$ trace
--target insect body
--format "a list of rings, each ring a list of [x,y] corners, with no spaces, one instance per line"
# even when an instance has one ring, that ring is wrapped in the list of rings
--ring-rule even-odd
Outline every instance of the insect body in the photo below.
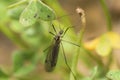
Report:
[[[48,73],[49,72],[53,71],[55,67],[57,62],[58,56],[60,46],[60,44],[63,50],[63,53],[65,61],[66,64],[69,69],[72,73],[75,79],[76,80],[76,78],[74,74],[69,66],[67,62],[67,58],[66,60],[64,49],[63,46],[62,41],[64,41],[68,43],[72,44],[78,47],[80,47],[80,46],[71,42],[67,41],[66,41],[62,39],[69,28],[70,28],[72,27],[68,27],[65,31],[61,30],[57,33],[57,31],[55,29],[54,25],[52,25],[53,28],[56,34],[55,34],[51,32],[50,32],[54,37],[53,44],[50,46],[49,47],[48,53],[46,58],[45,61],[45,69]]]
[[[51,45],[51,49],[47,55],[46,60],[45,60],[45,68],[47,72],[51,72],[55,67],[57,62],[58,54],[59,53],[60,43],[61,43],[61,36],[63,34],[63,30],[60,30],[59,33],[56,35],[52,33],[51,34],[53,34],[55,37],[54,37],[54,41],[53,44]],[[54,27],[54,26],[53,26]],[[55,29],[55,28],[54,29]]]

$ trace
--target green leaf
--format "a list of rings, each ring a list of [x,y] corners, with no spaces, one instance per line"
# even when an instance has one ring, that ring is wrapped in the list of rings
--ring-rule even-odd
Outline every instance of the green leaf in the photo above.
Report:
[[[108,32],[105,34],[108,39],[109,39],[112,46],[114,48],[120,49],[120,44],[119,46],[120,42],[120,35],[118,33],[114,32]]]
[[[33,48],[35,48],[39,47],[40,43],[40,37],[39,32],[38,34],[36,28],[35,30],[36,27],[35,25],[35,27],[31,27],[24,31],[22,35],[21,36],[23,40]]]
[[[32,64],[37,65],[39,62],[41,58],[41,55],[39,54],[37,54],[33,56],[32,60]]]
[[[54,11],[49,7],[42,2],[43,1],[38,0],[37,4],[38,12],[40,19],[44,20],[49,21],[56,19],[56,16]]]
[[[37,18],[37,10],[36,1],[35,0],[31,0],[26,8],[25,8],[20,17],[20,20],[19,20],[22,25],[25,26],[29,26],[35,23]]]
[[[91,74],[90,78],[93,80],[97,77],[98,66],[97,68],[97,66],[93,68]]]
[[[24,9],[24,6],[19,6],[8,10],[8,14],[11,18],[15,19],[19,19],[20,15]]]
[[[12,58],[13,62],[14,72],[15,72],[20,68],[22,67],[24,63],[24,59],[22,55],[22,51],[15,51],[13,54]]]
[[[103,56],[108,56],[112,50],[112,46],[109,39],[104,35],[102,36],[101,37],[99,42],[96,46],[96,51],[99,55],[105,57]]]
[[[34,56],[33,57],[34,53],[32,50],[25,50],[27,51],[24,50],[22,51],[15,51],[13,54],[13,58],[12,56],[14,69],[15,72],[21,68],[22,67],[23,67],[26,61],[31,61],[31,60]]]
[[[20,17],[20,23],[25,26],[29,26],[35,23],[38,18],[42,19],[43,20],[50,21],[55,19],[56,17],[55,12],[49,7],[43,3],[39,0],[31,0],[28,5],[22,13]]]
[[[0,78],[0,80],[10,80],[7,78]]]
[[[106,78],[101,78],[99,79],[95,79],[98,80],[110,80]]]
[[[107,74],[107,78],[113,80],[120,80],[120,71],[109,71]]]
[[[4,78],[8,78],[8,76],[1,68],[0,70],[0,78]],[[1,80],[2,79],[0,79],[0,80]]]
[[[36,66],[34,65],[28,65],[23,67],[22,67],[17,71],[14,73],[14,76],[18,77],[22,77],[30,73],[34,70]]]
[[[23,33],[24,29],[24,27],[16,20],[12,20],[10,26],[10,28],[13,32],[17,33],[21,33],[19,34]]]
[[[22,77],[28,74],[34,70],[39,60],[39,55],[35,54],[35,52],[31,50],[24,50],[22,51],[17,51],[13,54],[13,58],[14,72],[14,76],[18,77]]]
[[[93,80],[91,78],[87,77],[85,78],[80,79],[82,80]]]

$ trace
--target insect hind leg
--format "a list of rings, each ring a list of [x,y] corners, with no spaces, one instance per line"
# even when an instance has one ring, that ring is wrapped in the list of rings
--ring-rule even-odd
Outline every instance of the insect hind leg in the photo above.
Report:
[[[77,80],[76,76],[75,75],[69,65],[67,61],[67,57],[66,59],[64,48],[62,42],[61,43],[62,49],[65,62],[67,66],[71,72],[75,80]]]

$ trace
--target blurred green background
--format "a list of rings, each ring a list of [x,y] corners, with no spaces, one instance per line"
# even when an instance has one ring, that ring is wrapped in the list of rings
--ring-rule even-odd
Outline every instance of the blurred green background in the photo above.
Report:
[[[14,62],[12,57],[16,50],[17,51],[28,51],[29,54],[29,50],[32,54],[37,54],[37,56],[40,55],[40,59],[37,63],[37,65],[34,70],[32,70],[29,75],[28,73],[25,77],[19,79],[13,76],[9,79],[7,80],[68,80],[70,71],[69,70],[64,62],[64,58],[62,54],[61,55],[62,51],[60,49],[59,56],[57,65],[54,72],[49,73],[44,70],[44,62],[45,56],[43,52],[43,50],[47,48],[51,43],[53,36],[51,36],[48,32],[50,26],[49,23],[40,20],[30,27],[26,29],[19,23],[19,17],[16,18],[15,13],[10,14],[10,9],[7,9],[8,6],[20,0],[1,0],[0,3],[0,68],[4,68],[5,72],[11,76],[13,72]],[[66,16],[59,19],[58,21],[63,25],[65,25],[61,27],[68,27],[74,25],[78,25],[73,28],[75,29],[70,29],[65,36],[65,40],[74,42],[75,44],[77,41],[77,32],[82,29],[82,23],[80,22],[80,18],[78,14],[74,11],[77,7],[81,7],[85,12],[86,18],[86,26],[85,33],[83,39],[83,44],[92,40],[107,32],[107,30],[106,17],[102,8],[99,0],[43,0],[43,2],[53,9],[56,13],[56,16],[59,17],[67,14],[71,14],[72,13],[73,15]],[[116,33],[120,34],[120,6],[120,0],[105,0],[108,8],[110,12],[112,23],[112,31]],[[81,55],[78,60],[77,70],[81,74],[85,76],[89,76],[91,68],[95,66],[99,66],[94,62],[96,61],[90,62],[84,61],[83,57],[87,59],[86,54],[84,56],[84,53],[82,57]],[[112,70],[113,69],[119,69],[120,67],[120,60],[119,58],[120,54],[120,50],[115,48],[113,52],[112,50],[113,56],[112,54],[113,59],[109,68]],[[65,53],[67,56],[68,63],[71,67],[72,63],[72,59],[71,59],[75,53],[72,49],[77,47],[67,43],[64,43]],[[106,58],[108,57],[100,57],[100,58],[104,64],[105,64],[108,59]],[[21,6],[23,7],[17,9],[18,11],[23,10],[27,3]],[[57,30],[59,30],[59,24],[56,25]],[[17,37],[12,36],[13,33]],[[28,48],[28,44],[29,46],[31,48]],[[79,54],[82,55],[82,54],[83,53]],[[90,51],[93,52],[95,51]],[[97,57],[98,59],[98,54]],[[80,76],[79,74],[78,77]]]

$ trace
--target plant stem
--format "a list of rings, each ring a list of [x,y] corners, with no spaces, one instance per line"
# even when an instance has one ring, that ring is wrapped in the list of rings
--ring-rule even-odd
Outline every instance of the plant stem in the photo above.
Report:
[[[82,41],[85,30],[86,26],[86,20],[84,10],[80,9],[82,8],[77,8],[76,10],[79,15],[81,19],[82,25],[82,30],[78,32],[78,39],[77,43],[81,46],[82,46]],[[77,70],[76,69],[78,62],[80,52],[81,48],[82,47],[76,49],[76,53],[73,57],[72,68],[73,74],[74,72],[76,76],[77,73]],[[70,75],[70,80],[74,80],[73,77],[72,72]]]
[[[100,0],[101,5],[106,17],[107,26],[107,30],[110,31],[112,31],[112,25],[110,13],[108,8],[105,2],[105,0]],[[105,68],[105,74],[108,72],[109,68],[110,64],[111,66],[112,58],[112,52],[113,52],[112,50],[109,56],[108,55],[108,60],[107,64]]]
[[[76,76],[77,73],[77,70],[76,69],[79,57],[80,51],[81,48],[77,48],[75,52],[77,53],[74,55],[73,55],[72,68],[73,74],[74,72]],[[82,38],[84,31],[84,29],[82,29],[82,30],[78,35],[78,39],[77,44],[78,42],[80,46],[82,39]],[[73,77],[72,73],[71,75],[70,73],[70,80],[74,80]]]
[[[107,24],[107,29],[108,31],[112,31],[112,25],[110,13],[107,6],[105,2],[105,0],[100,0],[101,5],[105,15]]]

